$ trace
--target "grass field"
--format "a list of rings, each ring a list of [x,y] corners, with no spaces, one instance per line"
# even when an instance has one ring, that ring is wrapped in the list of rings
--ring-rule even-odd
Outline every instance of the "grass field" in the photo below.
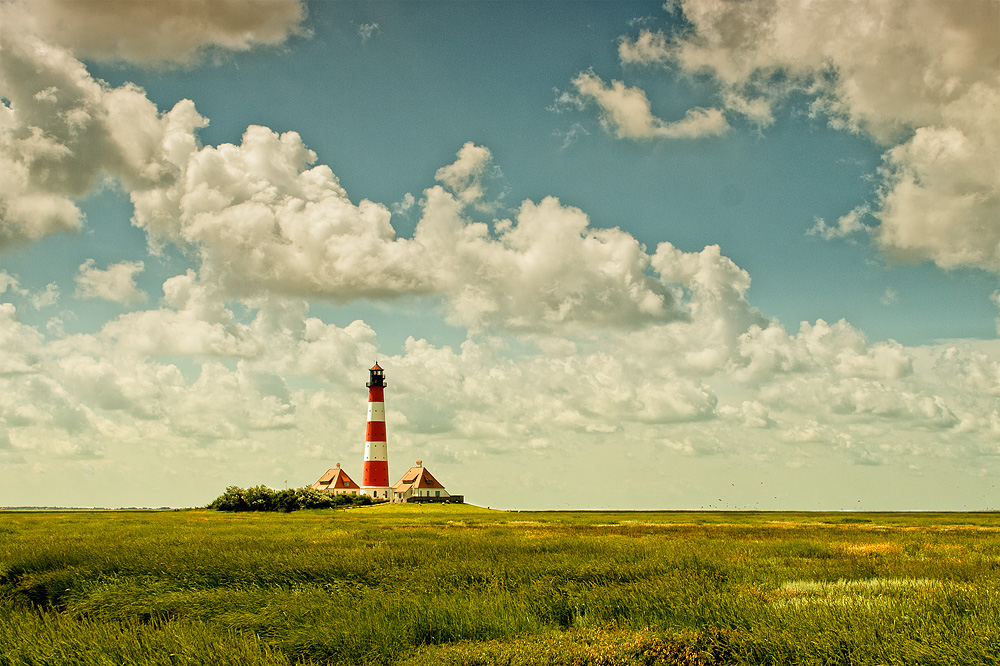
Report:
[[[347,510],[233,514],[198,510],[155,513],[0,513],[0,664],[528,664],[1000,664],[1000,518],[999,514],[685,513],[523,513],[491,511],[469,506],[380,506]]]

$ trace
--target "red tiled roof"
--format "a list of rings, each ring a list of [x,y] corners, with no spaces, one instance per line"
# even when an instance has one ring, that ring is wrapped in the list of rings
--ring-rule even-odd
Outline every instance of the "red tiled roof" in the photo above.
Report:
[[[397,492],[406,492],[409,488],[428,489],[444,489],[444,485],[438,481],[423,467],[411,467],[392,488]]]
[[[360,490],[360,486],[351,479],[344,470],[338,467],[330,469],[315,483],[310,487],[319,490],[325,490],[329,488],[344,489],[356,489]]]

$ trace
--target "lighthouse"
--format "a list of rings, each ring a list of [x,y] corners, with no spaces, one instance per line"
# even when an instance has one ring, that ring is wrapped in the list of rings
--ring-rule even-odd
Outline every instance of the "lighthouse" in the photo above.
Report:
[[[376,362],[370,369],[370,377],[368,383],[368,409],[366,435],[361,491],[376,499],[389,499],[390,495],[384,403],[384,371]]]
[[[368,389],[368,407],[364,462],[360,489],[337,464],[337,468],[328,470],[311,488],[333,494],[360,494],[376,499],[398,503],[464,503],[464,496],[451,493],[423,467],[422,461],[418,461],[395,485],[390,486],[389,481],[384,400],[385,377],[384,370],[376,363],[369,369],[370,377],[366,385]]]

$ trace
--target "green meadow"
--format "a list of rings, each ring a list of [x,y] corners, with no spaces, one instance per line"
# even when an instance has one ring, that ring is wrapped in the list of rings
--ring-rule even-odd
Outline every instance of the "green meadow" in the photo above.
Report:
[[[1000,516],[996,513],[849,513],[499,512],[468,506],[384,506],[278,514],[208,512],[0,513],[0,666],[36,664],[400,664],[619,665],[688,664],[1000,664]]]

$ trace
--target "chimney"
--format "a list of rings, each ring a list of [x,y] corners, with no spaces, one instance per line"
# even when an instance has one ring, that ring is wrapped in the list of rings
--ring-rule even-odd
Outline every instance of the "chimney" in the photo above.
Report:
[[[422,467],[422,460],[417,460],[416,462],[416,466],[421,467]]]

